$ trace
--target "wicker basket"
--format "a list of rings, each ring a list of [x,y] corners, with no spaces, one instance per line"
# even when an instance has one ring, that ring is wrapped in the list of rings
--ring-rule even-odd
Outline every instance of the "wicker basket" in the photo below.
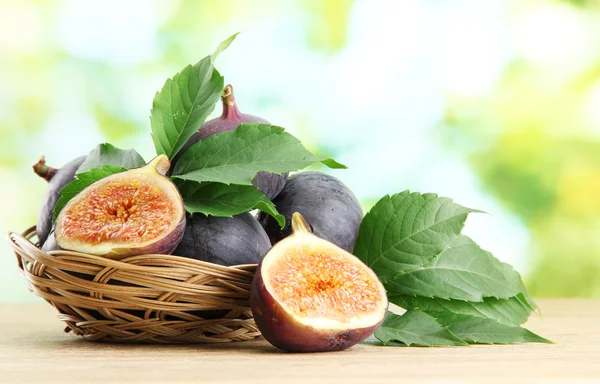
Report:
[[[228,267],[181,257],[164,255],[144,255],[134,256],[118,261],[78,252],[64,251],[43,252],[31,240],[35,235],[35,226],[21,234],[9,233],[9,242],[16,254],[21,274],[27,279],[30,290],[47,301],[59,311],[58,317],[67,324],[65,331],[93,341],[168,343],[197,343],[242,341],[254,339],[260,335],[252,316],[248,303],[250,286],[257,265],[241,265]]]

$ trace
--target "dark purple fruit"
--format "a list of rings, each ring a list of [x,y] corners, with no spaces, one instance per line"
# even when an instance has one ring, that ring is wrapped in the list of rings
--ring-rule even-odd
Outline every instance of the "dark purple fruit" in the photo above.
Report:
[[[315,235],[333,243],[347,251],[352,253],[363,215],[360,203],[350,189],[343,184],[339,179],[323,173],[310,171],[298,173],[290,177],[280,194],[273,200],[279,213],[286,217],[286,225],[282,230],[274,219],[262,212],[259,216],[259,221],[266,231],[272,243],[276,243],[292,233],[291,222],[292,214],[297,211],[309,222]]]
[[[270,124],[267,120],[253,115],[241,113],[236,103],[231,85],[227,85],[222,92],[222,116],[208,121],[204,123],[199,131],[197,132],[188,140],[179,153],[173,160],[173,169],[180,157],[191,145],[205,138],[215,134],[236,129],[239,125],[252,122]],[[282,189],[287,181],[288,173],[280,175],[260,171],[251,183],[270,199],[273,199]]]
[[[278,195],[285,185],[288,179],[288,174],[286,173],[281,175],[272,173],[264,172],[258,172],[254,179],[252,180],[252,184],[268,198],[272,200]]]
[[[47,238],[41,248],[42,251],[47,252],[59,250],[61,250],[61,249],[56,242],[56,239],[54,233],[51,233]]]
[[[52,219],[55,206],[60,196],[59,195],[60,190],[73,180],[77,170],[87,156],[81,156],[72,160],[59,169],[52,168],[46,165],[43,155],[38,162],[33,167],[36,174],[48,181],[48,187],[42,200],[42,204],[40,209],[36,226],[37,236],[41,245],[44,244],[52,228]]]
[[[171,164],[165,155],[160,155],[141,167],[110,175],[91,184],[70,200],[60,212],[56,220],[54,233],[57,245],[63,249],[116,258],[142,254],[171,254],[182,239],[185,227],[185,210],[182,198],[172,181],[164,176]]]
[[[200,214],[188,215],[185,233],[182,240],[173,254],[176,255],[227,266],[246,264],[257,264],[267,251],[271,248],[271,244],[264,230],[253,216],[249,213],[244,213],[230,218],[222,217],[207,216]]]
[[[251,289],[250,300],[254,320],[265,339],[280,349],[296,352],[318,352],[342,350],[350,347],[372,335],[382,323],[387,312],[388,302],[385,290],[375,273],[358,258],[333,244],[312,234],[309,226],[298,212],[292,215],[293,234],[276,244],[264,257],[257,269]]]

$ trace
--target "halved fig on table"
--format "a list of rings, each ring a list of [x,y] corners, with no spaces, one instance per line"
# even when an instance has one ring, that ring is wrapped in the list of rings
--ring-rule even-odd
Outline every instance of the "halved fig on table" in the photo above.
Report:
[[[263,336],[273,345],[284,350],[298,352],[313,352],[342,350],[352,346],[373,334],[383,321],[387,312],[388,302],[385,289],[373,271],[356,257],[339,247],[312,234],[308,224],[297,211],[292,217],[293,234],[278,242],[264,257],[259,265],[252,285],[250,302],[254,318]]]
[[[183,237],[185,226],[185,210],[182,198],[176,187],[165,175],[170,165],[168,158],[164,155],[159,155],[144,166],[108,176],[91,184],[70,200],[61,211],[56,220],[54,233],[57,245],[63,249],[116,258],[140,254],[171,254]]]

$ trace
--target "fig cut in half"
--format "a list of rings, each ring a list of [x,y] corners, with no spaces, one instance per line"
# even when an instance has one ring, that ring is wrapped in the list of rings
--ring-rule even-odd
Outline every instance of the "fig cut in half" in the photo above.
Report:
[[[171,165],[166,155],[159,155],[144,166],[108,176],[91,184],[70,200],[61,211],[56,219],[55,228],[56,243],[60,248],[113,258],[122,258],[128,256],[142,254],[171,254],[182,239],[185,228],[185,209],[181,196],[176,187],[165,175]]]
[[[267,341],[281,349],[294,352],[319,352],[341,350],[351,347],[373,334],[383,321],[387,312],[388,302],[385,289],[373,271],[355,256],[335,245],[311,233],[309,225],[299,213],[295,212],[292,217],[293,234],[278,242],[264,257],[259,265],[252,285],[250,302],[254,318],[259,329]]]

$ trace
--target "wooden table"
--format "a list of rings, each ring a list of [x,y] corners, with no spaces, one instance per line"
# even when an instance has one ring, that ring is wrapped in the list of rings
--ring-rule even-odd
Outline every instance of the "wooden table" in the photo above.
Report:
[[[436,383],[457,382],[488,383],[493,382],[600,383],[600,300],[538,300],[543,317],[532,317],[527,326],[533,331],[553,340],[556,344],[532,344],[501,346],[476,346],[457,348],[380,347],[362,344],[343,352],[312,354],[295,354],[280,352],[262,340],[252,342],[209,345],[164,346],[160,345],[118,345],[87,342],[62,333],[62,323],[56,319],[53,308],[44,303],[30,304],[0,304],[0,383],[37,382],[41,383],[128,382],[153,383],[164,382],[281,383],[337,382],[342,383],[404,383],[417,382]]]

